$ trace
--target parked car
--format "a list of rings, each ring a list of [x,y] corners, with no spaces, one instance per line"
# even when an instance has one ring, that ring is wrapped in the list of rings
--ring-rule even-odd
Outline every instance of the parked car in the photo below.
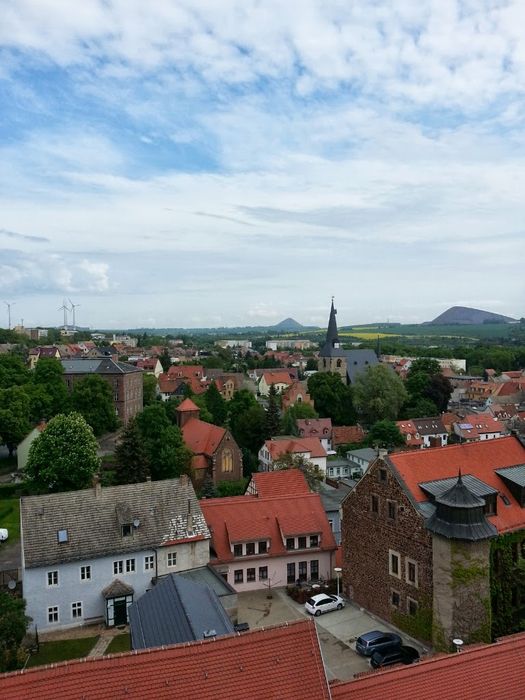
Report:
[[[402,640],[399,634],[375,630],[365,633],[358,638],[356,644],[356,652],[364,656],[371,656],[374,652],[378,651],[382,652],[388,650],[398,649],[402,644]]]
[[[327,594],[317,594],[308,599],[305,603],[305,610],[312,615],[318,616],[326,612],[333,610],[339,610],[343,608],[345,604],[343,598],[337,595]]]
[[[6,541],[8,538],[8,529],[4,528],[0,528],[0,541]]]
[[[403,645],[398,648],[391,649],[387,649],[383,651],[375,651],[370,658],[370,665],[375,669],[384,667],[399,663],[410,664],[419,660],[420,656],[418,651],[412,647]]]

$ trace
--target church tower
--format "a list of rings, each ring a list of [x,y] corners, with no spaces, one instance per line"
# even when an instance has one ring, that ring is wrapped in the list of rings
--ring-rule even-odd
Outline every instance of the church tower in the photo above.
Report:
[[[328,327],[326,336],[326,340],[320,351],[318,365],[318,371],[323,372],[331,372],[338,373],[346,384],[347,382],[347,361],[346,354],[342,348],[338,334],[336,315],[337,311],[334,307],[333,298],[332,299]]]

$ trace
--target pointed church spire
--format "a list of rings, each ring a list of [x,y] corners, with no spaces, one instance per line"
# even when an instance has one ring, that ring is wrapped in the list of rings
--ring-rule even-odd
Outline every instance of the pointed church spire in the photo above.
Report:
[[[326,346],[329,346],[333,348],[338,348],[340,345],[340,341],[338,336],[338,332],[336,318],[337,311],[334,307],[334,297],[332,296],[331,306],[330,313],[329,321],[326,338]]]

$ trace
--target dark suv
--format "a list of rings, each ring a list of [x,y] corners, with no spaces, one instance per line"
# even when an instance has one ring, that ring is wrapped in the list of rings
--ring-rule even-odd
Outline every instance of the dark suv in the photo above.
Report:
[[[399,649],[402,644],[402,639],[398,634],[376,630],[365,633],[358,638],[356,644],[356,652],[364,656],[371,656],[374,652]]]
[[[370,658],[370,665],[375,669],[399,663],[410,664],[419,660],[420,656],[418,651],[412,647],[403,645],[397,648],[392,648],[381,651],[375,651]]]

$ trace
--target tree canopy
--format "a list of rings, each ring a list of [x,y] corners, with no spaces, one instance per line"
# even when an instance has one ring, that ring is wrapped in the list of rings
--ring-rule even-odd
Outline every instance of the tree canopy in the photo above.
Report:
[[[271,384],[268,397],[268,405],[265,418],[265,437],[269,439],[280,433],[280,429],[281,421],[280,416],[279,397],[275,388],[274,384]]]
[[[442,373],[438,362],[429,358],[419,358],[413,362],[407,375],[406,386],[408,393],[408,400],[404,412],[407,417],[418,417],[431,416],[446,410],[452,393],[452,387],[450,381]]]
[[[71,413],[66,415],[60,414],[51,419],[46,428],[31,444],[26,469],[26,476],[37,490],[55,492],[82,489],[91,485],[93,476],[100,466],[100,460],[97,455],[98,445],[92,429],[80,413]]]
[[[387,420],[380,420],[373,424],[367,436],[366,441],[370,446],[390,449],[396,447],[404,446],[406,444],[405,439],[397,426],[395,422]]]
[[[13,386],[6,389],[0,389],[0,444],[5,444],[9,450],[9,454],[12,455],[16,447],[20,442],[29,432],[31,428],[29,419],[30,415],[30,403],[29,398],[23,387],[19,386]]]
[[[83,415],[97,436],[116,430],[119,424],[115,411],[111,386],[101,377],[97,375],[89,375],[76,382],[71,393],[71,404],[74,410]]]
[[[391,368],[385,365],[379,364],[373,366],[369,366],[365,371],[358,374],[354,384],[354,402],[359,414],[369,426],[380,420],[396,420],[403,405],[407,398],[407,392],[402,380]]]
[[[353,425],[356,421],[356,417],[353,400],[353,390],[343,382],[339,374],[330,372],[317,372],[308,379],[308,391],[315,404],[315,408],[320,417],[331,418],[334,425]]]
[[[147,406],[150,405],[156,401],[157,393],[157,379],[153,374],[145,373],[143,375],[143,406]]]
[[[281,432],[285,435],[298,435],[297,422],[298,419],[313,419],[319,417],[312,404],[302,403],[298,403],[291,406],[283,414],[281,422]]]
[[[144,481],[150,474],[149,461],[147,453],[144,447],[143,439],[135,418],[129,421],[122,434],[115,451],[115,470],[118,483],[136,483]]]
[[[212,417],[212,422],[216,425],[223,426],[227,416],[227,402],[226,402],[216,386],[215,382],[212,382],[204,395],[206,406]]]
[[[296,468],[300,470],[304,475],[311,490],[318,491],[319,487],[325,476],[319,467],[302,455],[293,455],[290,453],[284,453],[279,459],[273,462],[273,470],[286,470]]]
[[[16,597],[6,591],[0,590],[0,672],[13,671],[22,666],[25,659],[25,655],[21,649],[21,644],[25,635],[30,618],[26,617],[25,610],[26,603],[24,599]]]

